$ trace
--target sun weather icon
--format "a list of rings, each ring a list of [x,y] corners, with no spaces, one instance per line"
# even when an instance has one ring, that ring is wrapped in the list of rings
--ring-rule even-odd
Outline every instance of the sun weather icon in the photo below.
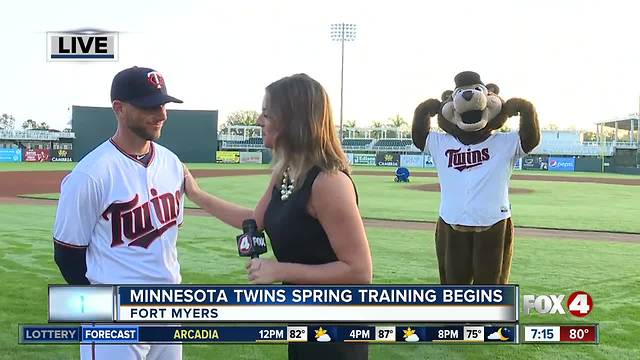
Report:
[[[407,330],[403,330],[404,335],[403,336],[404,340],[407,342],[416,342],[420,340],[418,336],[415,332],[415,329],[410,329],[412,328],[408,327]]]
[[[331,338],[327,331],[321,327],[317,330],[313,330],[315,331],[315,337],[318,342],[330,342],[331,340]]]

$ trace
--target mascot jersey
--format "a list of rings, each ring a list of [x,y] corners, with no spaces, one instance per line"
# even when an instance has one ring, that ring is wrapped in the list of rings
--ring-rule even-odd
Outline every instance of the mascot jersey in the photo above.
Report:
[[[460,141],[450,134],[431,131],[427,137],[427,147],[432,157],[440,179],[441,189],[440,217],[448,224],[472,226],[490,226],[511,216],[511,211],[508,196],[508,185],[515,162],[525,154],[521,146],[519,134],[515,132],[502,133],[497,131],[491,135],[484,141],[478,144],[464,145]]]

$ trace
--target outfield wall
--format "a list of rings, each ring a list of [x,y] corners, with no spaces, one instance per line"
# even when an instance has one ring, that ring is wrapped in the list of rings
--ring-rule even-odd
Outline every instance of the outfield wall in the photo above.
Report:
[[[184,162],[215,162],[215,153],[217,149],[217,130],[218,112],[201,110],[167,110],[168,119],[164,125],[161,136],[156,142],[170,149]],[[73,144],[73,161],[79,161],[89,152],[108,139],[115,133],[117,123],[111,108],[99,107],[73,106],[72,111],[72,126],[75,137]]]
[[[640,154],[636,149],[618,151],[612,156],[607,156],[603,158],[599,156],[573,155],[531,154],[525,156],[516,164],[515,169],[535,171],[596,172],[606,172],[632,174],[640,174]],[[411,151],[388,151],[363,149],[361,150],[351,150],[346,152],[350,164],[355,165],[399,167],[420,168],[430,168],[434,167],[431,154]],[[253,148],[244,150],[230,149],[226,151],[236,151],[238,159],[241,153],[262,151],[262,164],[268,164],[271,160],[271,152],[267,149],[258,149]],[[220,158],[216,162],[229,162]],[[242,163],[237,160],[231,162]]]

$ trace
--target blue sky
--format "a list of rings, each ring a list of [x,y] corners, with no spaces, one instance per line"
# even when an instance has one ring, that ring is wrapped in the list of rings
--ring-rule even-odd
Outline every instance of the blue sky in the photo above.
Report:
[[[109,87],[113,75],[123,68],[135,65],[152,67],[164,74],[169,93],[184,100],[185,104],[172,104],[169,108],[220,110],[221,123],[229,113],[238,110],[259,110],[265,86],[281,77],[304,71],[323,84],[329,93],[338,121],[340,86],[340,45],[330,40],[329,25],[335,22],[357,23],[357,41],[346,44],[345,69],[344,117],[363,127],[373,120],[384,120],[398,113],[409,121],[417,104],[454,86],[453,77],[462,70],[478,71],[485,83],[494,82],[500,86],[502,98],[523,97],[537,105],[541,122],[588,129],[596,121],[638,112],[640,95],[640,53],[637,18],[640,6],[630,1],[492,1],[333,1],[114,1],[3,2],[1,6],[0,42],[3,46],[1,61],[0,112],[15,115],[18,125],[29,118],[63,129],[70,118],[70,105],[109,106]],[[51,63],[46,61],[46,32],[86,28],[100,28],[120,32],[119,63]]]

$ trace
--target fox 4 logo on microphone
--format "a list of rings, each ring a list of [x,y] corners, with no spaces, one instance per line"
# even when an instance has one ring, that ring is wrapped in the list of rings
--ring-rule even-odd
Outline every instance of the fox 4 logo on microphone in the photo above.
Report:
[[[267,252],[266,245],[264,236],[252,236],[249,234],[242,234],[237,237],[238,252],[240,256],[251,256],[255,254],[262,254]]]
[[[565,295],[523,295],[523,310],[525,314],[530,314],[532,310],[540,314],[566,314],[565,309],[563,306]],[[575,291],[566,299],[566,307],[571,315],[578,317],[586,317],[593,309],[593,301],[590,295],[583,291]]]

